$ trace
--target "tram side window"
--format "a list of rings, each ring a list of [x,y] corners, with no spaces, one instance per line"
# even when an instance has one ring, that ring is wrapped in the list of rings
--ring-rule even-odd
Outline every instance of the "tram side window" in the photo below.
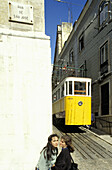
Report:
[[[72,94],[72,81],[69,81],[69,94],[73,95]]]
[[[90,82],[88,82],[88,95],[90,95]]]
[[[64,95],[64,83],[61,88],[61,97],[65,96]]]
[[[57,100],[60,99],[60,89],[58,89],[57,94]]]
[[[86,82],[74,82],[74,94],[81,95],[86,95]]]

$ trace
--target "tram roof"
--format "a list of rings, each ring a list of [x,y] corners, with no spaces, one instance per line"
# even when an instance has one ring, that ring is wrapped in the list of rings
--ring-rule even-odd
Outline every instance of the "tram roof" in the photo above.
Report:
[[[61,81],[53,91],[56,91],[64,82],[69,81],[73,81],[86,82],[91,82],[91,78],[81,77],[66,77],[65,79]]]
[[[77,81],[86,82],[84,81],[89,82],[91,81],[91,78],[81,77],[67,77],[61,82],[68,81]]]

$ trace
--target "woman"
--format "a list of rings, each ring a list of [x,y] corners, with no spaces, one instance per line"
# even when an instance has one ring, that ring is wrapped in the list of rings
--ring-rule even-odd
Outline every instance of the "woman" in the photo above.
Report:
[[[61,137],[60,145],[62,148],[62,150],[56,160],[55,166],[50,169],[55,170],[70,170],[71,168],[71,158],[72,160],[70,153],[73,152],[74,152],[74,148],[72,144],[72,140],[70,136],[65,135]]]
[[[48,137],[48,141],[47,145],[43,148],[40,154],[40,157],[36,167],[37,170],[39,169],[40,170],[49,170],[55,163],[57,157],[58,151],[58,147],[57,149],[58,143],[59,138],[57,134],[53,134]]]

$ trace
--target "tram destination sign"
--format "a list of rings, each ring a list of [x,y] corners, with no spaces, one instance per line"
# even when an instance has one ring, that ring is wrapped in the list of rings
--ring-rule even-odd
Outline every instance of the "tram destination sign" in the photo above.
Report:
[[[9,21],[20,22],[20,23],[33,24],[33,7],[30,5],[24,5],[19,3],[11,2],[12,1],[8,2],[9,4]]]

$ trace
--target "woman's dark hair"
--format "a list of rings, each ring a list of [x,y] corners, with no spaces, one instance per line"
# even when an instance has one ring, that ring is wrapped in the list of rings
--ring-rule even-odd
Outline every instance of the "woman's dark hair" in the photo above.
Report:
[[[48,138],[48,142],[46,146],[43,148],[41,152],[44,150],[44,158],[46,159],[47,157],[47,160],[50,160],[52,153],[53,155],[56,154],[57,156],[58,152],[58,148],[53,146],[51,143],[53,137],[55,137],[59,138],[60,137],[56,134],[51,134]],[[55,151],[55,152],[54,153],[54,151]]]
[[[71,137],[67,135],[64,135],[60,138],[64,140],[65,144],[66,144],[68,149],[69,149],[70,152],[74,152],[74,150],[75,150],[73,145],[72,144],[72,138]]]

